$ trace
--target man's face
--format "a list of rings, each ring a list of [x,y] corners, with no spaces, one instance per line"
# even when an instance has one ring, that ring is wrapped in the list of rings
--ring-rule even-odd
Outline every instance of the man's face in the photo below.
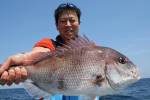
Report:
[[[70,39],[74,39],[78,33],[79,29],[79,25],[80,26],[78,19],[79,20],[76,13],[73,11],[65,11],[59,16],[58,21],[57,30],[59,31],[61,36],[65,41],[69,41]]]

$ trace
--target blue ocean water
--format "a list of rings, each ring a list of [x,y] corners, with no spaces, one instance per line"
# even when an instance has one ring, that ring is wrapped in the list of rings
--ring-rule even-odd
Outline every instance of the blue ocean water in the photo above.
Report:
[[[146,79],[142,79],[140,80],[136,83],[126,89],[120,93],[116,95],[111,95],[100,97],[100,99],[98,100],[150,100],[150,78],[144,78]],[[22,88],[18,88],[14,89],[0,89],[0,100],[33,100],[33,98],[29,96],[27,92]]]

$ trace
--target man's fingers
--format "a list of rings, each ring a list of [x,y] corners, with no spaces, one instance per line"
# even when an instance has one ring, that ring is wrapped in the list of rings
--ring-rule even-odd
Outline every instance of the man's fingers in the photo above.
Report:
[[[19,84],[18,83],[22,82],[27,79],[27,70],[23,67],[12,67],[14,68],[10,68],[8,71],[4,71],[0,77],[0,85],[6,85],[4,84],[11,85],[13,83]]]
[[[15,78],[15,73],[14,69],[11,69],[8,71],[9,75],[9,81],[13,82]]]
[[[6,84],[9,78],[7,70],[6,72],[5,70],[1,76],[0,81],[1,86],[2,85]]]
[[[21,71],[19,67],[16,67],[14,68],[15,72],[15,81],[14,81],[17,85],[21,80]]]
[[[21,69],[21,80],[23,81],[27,79],[27,70],[23,67],[21,67],[20,71]]]

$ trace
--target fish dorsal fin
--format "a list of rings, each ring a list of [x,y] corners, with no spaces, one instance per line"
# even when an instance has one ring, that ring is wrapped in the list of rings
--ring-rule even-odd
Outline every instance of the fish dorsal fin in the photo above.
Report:
[[[84,34],[83,36],[78,36],[78,38],[73,39],[68,42],[64,44],[61,45],[64,45],[56,50],[59,51],[65,51],[77,49],[85,47],[89,48],[87,47],[91,47],[95,46],[95,43],[87,38]]]

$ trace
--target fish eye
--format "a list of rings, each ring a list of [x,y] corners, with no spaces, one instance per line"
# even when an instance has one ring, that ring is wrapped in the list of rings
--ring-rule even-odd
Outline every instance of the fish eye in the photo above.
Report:
[[[126,59],[123,57],[119,57],[118,61],[119,59],[119,63],[124,64],[126,63]]]

